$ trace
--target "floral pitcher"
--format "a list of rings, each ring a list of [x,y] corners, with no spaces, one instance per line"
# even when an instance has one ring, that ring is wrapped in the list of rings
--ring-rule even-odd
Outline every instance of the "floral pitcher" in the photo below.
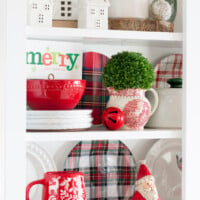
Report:
[[[148,121],[150,116],[154,113],[158,106],[158,96],[157,92],[153,89],[148,90],[148,91],[152,92],[155,98],[154,104],[152,109],[151,106],[148,100],[145,96],[145,93],[147,90],[141,89],[129,89],[119,90],[117,91],[110,87],[108,87],[109,95],[110,93],[110,98],[107,104],[107,107],[116,107],[120,109],[124,114],[125,118],[125,122],[123,126],[122,125],[122,129],[143,130],[143,129],[145,125]]]

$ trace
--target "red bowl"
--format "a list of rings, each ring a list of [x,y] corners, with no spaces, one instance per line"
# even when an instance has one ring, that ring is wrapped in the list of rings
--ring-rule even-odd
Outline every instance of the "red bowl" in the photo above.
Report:
[[[27,103],[30,108],[34,110],[67,110],[72,109],[78,104],[82,97],[86,86],[86,81],[84,80],[45,80],[39,79],[37,80],[27,80]]]

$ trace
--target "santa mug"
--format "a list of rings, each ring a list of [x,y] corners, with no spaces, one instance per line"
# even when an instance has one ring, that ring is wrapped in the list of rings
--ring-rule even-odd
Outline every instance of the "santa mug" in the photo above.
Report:
[[[69,171],[71,172],[65,172],[61,171],[63,172],[48,172],[44,174],[44,178],[43,179],[31,182],[26,188],[26,200],[29,200],[29,192],[32,186],[36,185],[37,184],[42,184],[43,186],[43,191],[42,200],[86,200],[86,196],[84,184],[84,180],[83,173],[79,172]]]

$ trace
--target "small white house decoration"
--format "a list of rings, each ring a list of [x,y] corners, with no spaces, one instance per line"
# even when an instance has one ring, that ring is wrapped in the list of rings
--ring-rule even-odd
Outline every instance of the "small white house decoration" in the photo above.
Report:
[[[53,15],[53,19],[56,20],[77,20],[77,14],[78,4],[78,0],[54,0]]]
[[[100,29],[108,29],[108,8],[110,5],[109,0],[79,0],[78,15],[78,28]]]
[[[28,3],[28,13],[27,11],[28,17],[28,25],[33,26],[43,26],[50,27],[52,26],[52,22],[53,6],[53,0],[29,0]]]

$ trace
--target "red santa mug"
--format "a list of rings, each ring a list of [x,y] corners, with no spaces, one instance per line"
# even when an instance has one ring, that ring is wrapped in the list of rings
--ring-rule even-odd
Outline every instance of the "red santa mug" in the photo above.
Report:
[[[45,173],[44,178],[44,179],[39,180],[31,182],[26,188],[26,200],[29,200],[29,192],[32,186],[36,185],[37,184],[42,184],[43,186],[43,191],[42,200],[72,200],[70,199],[79,200],[86,200],[86,196],[84,184],[84,180],[83,173],[71,171],[72,172],[65,172],[61,171],[63,172],[49,172]]]

